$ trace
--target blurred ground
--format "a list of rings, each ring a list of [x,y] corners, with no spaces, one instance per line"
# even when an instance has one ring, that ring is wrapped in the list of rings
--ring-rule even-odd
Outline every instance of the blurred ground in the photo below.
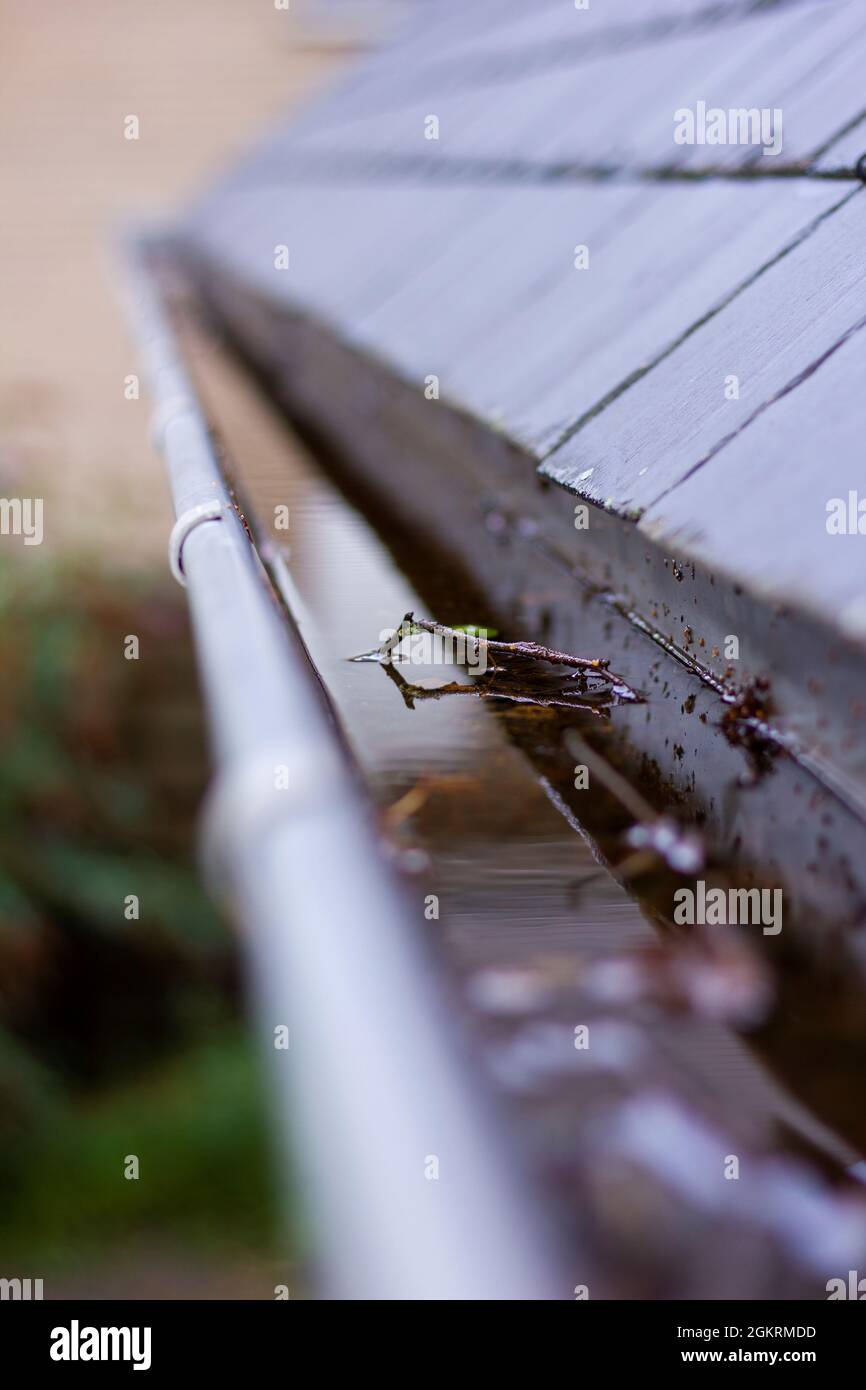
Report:
[[[317,29],[267,0],[254,4],[233,0],[77,0],[76,5],[0,0],[0,40],[5,72],[0,93],[0,181],[5,195],[0,239],[0,300],[4,307],[4,330],[0,337],[0,493],[45,497],[45,540],[50,550],[94,544],[108,558],[128,566],[163,558],[170,519],[167,488],[148,442],[148,402],[124,399],[124,378],[141,367],[118,305],[111,236],[129,215],[170,213],[266,127],[270,118],[307,95],[351,56],[351,48],[319,41]],[[140,139],[124,139],[124,118],[132,113],[140,120]]]

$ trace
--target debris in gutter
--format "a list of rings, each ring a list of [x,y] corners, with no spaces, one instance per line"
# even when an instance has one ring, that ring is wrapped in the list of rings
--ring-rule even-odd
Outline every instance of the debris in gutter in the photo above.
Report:
[[[727,706],[721,721],[721,728],[730,743],[743,748],[748,759],[752,781],[770,771],[774,760],[781,751],[780,744],[769,723],[770,713],[770,682],[765,678],[757,676],[736,692],[725,693],[722,698]]]
[[[465,694],[546,708],[583,709],[600,716],[612,704],[642,702],[643,697],[611,669],[606,658],[576,656],[533,642],[508,642],[487,638],[481,628],[456,629],[430,620],[416,618],[407,612],[398,628],[378,647],[349,659],[356,662],[373,661],[382,665],[400,689],[407,706],[412,708],[416,699],[437,699],[450,694]],[[406,658],[399,653],[402,642],[417,634],[427,634],[450,643],[450,650],[462,650],[465,657],[446,664],[466,664],[476,676],[472,683],[449,681],[434,687],[408,682],[394,667]],[[544,671],[545,666],[568,669],[564,672]]]

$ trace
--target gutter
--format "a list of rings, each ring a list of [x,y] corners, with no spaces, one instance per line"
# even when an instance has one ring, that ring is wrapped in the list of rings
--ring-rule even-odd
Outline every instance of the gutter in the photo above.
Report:
[[[849,695],[862,685],[863,651],[807,614],[754,601],[727,577],[674,557],[634,524],[589,502],[593,523],[584,533],[574,531],[574,493],[538,473],[524,452],[502,435],[444,402],[434,407],[385,363],[349,344],[328,324],[270,302],[217,264],[184,252],[181,267],[238,356],[253,368],[299,432],[345,486],[355,489],[394,532],[411,532],[415,546],[485,597],[485,613],[497,626],[566,650],[595,649],[608,655],[629,684],[653,697],[646,705],[619,709],[605,751],[633,781],[653,783],[657,810],[698,820],[712,858],[786,889],[786,920],[801,943],[823,961],[840,955],[866,981],[866,943],[860,928],[866,906],[866,761],[861,704]],[[759,726],[744,713],[726,733],[725,718],[757,679],[770,675],[770,717]],[[726,632],[740,634],[741,656],[736,686],[720,654]],[[769,768],[756,771],[749,741],[753,733],[768,746]]]
[[[485,1092],[478,1092],[456,1019],[415,922],[380,851],[371,817],[331,724],[299,633],[278,604],[222,473],[199,402],[183,366],[146,243],[135,244],[129,273],[130,309],[154,398],[154,440],[165,459],[177,519],[170,543],[171,568],[187,590],[216,772],[204,817],[206,864],[219,870],[242,928],[284,1166],[294,1150],[313,1210],[314,1240],[325,1296],[356,1299],[533,1299],[569,1297],[574,1280],[564,1277],[547,1223],[512,1157],[514,1146]]]

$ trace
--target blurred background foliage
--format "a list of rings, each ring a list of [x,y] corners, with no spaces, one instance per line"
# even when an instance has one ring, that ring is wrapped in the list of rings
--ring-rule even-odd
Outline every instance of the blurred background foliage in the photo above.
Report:
[[[146,6],[100,0],[45,11],[25,0],[0,0],[4,59],[0,161],[5,196],[0,296],[13,331],[0,335],[0,494],[43,497],[46,517],[45,546],[25,550],[15,537],[0,537],[0,1273],[52,1277],[45,1292],[184,1294],[272,1297],[271,1254],[275,1216],[266,1180],[260,1080],[243,1023],[236,953],[230,934],[200,893],[192,865],[193,815],[207,774],[183,594],[164,575],[166,539],[172,520],[163,474],[148,442],[148,399],[128,399],[124,380],[141,365],[118,302],[117,233],[132,220],[182,206],[282,114],[336,75],[377,21],[374,0],[240,7],[236,0],[150,0]],[[139,1182],[122,1180],[122,1158],[133,1151],[142,1157]],[[133,109],[141,119],[142,140],[123,139],[123,115]],[[123,660],[123,638],[133,632],[142,639],[139,662]],[[122,901],[131,892],[141,897],[140,920],[125,920]],[[114,1256],[135,1244],[138,1251],[123,1274]],[[140,1242],[156,1243],[158,1256],[146,1262]]]
[[[183,596],[171,583],[96,571],[91,564],[47,561],[30,553],[0,567],[0,1189],[0,1272],[72,1278],[139,1245],[181,1251],[184,1265],[216,1256],[263,1265],[261,1296],[272,1297],[276,1242],[262,1088],[254,1045],[244,1029],[242,984],[232,932],[202,893],[193,862],[195,816],[207,779],[206,747]],[[125,1157],[139,1156],[140,1179],[123,1178]],[[127,918],[124,901],[139,897],[139,920]],[[139,659],[124,657],[130,636],[138,637]]]

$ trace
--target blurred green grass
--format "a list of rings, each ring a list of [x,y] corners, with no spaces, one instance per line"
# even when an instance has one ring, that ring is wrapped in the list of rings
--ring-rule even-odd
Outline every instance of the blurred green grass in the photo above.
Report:
[[[0,1243],[5,1263],[44,1271],[76,1269],[117,1252],[155,1243],[226,1258],[275,1255],[274,1226],[263,1107],[257,1064],[245,1035],[226,1032],[128,1085],[118,1085],[85,1099],[66,1096],[41,1080],[39,1122],[31,1128],[16,1154],[2,1164],[5,1199],[0,1224]],[[124,1177],[126,1159],[133,1154],[139,1161],[139,1178]]]
[[[202,719],[182,594],[161,580],[125,577],[67,561],[61,565],[31,555],[0,570],[0,916],[0,1256],[38,1269],[79,1269],[143,1242],[197,1252],[274,1256],[276,1223],[262,1088],[255,1048],[243,1025],[243,990],[233,935],[201,890],[193,865],[194,819],[208,774]],[[141,1163],[138,1180],[124,1178],[124,1158],[134,1153]],[[139,637],[140,658],[129,662],[122,654],[129,634]],[[139,898],[139,920],[128,920],[123,904],[131,893]]]

